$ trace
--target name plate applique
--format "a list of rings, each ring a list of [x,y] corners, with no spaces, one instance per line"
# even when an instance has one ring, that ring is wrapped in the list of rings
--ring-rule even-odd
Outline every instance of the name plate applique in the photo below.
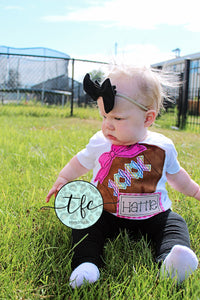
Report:
[[[135,194],[129,193],[120,193],[118,197],[117,212],[117,216],[122,218],[131,219],[145,219],[153,216],[164,211],[164,209],[161,202],[161,193],[158,192],[156,193]]]

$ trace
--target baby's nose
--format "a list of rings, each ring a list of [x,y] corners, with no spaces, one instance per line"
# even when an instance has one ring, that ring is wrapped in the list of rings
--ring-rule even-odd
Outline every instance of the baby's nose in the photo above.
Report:
[[[113,121],[107,120],[106,121],[106,127],[110,130],[114,130],[114,126],[112,122]]]

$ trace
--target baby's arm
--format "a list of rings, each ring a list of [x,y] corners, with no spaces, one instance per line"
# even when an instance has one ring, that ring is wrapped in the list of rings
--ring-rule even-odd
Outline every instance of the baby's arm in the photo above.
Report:
[[[90,170],[81,165],[76,156],[74,156],[67,165],[63,168],[59,174],[59,175],[53,186],[49,192],[46,198],[46,202],[50,202],[49,201],[52,195],[56,193],[62,186],[68,182],[73,180],[88,172]]]
[[[196,182],[192,180],[188,173],[182,168],[181,168],[179,172],[175,174],[171,174],[167,173],[167,180],[170,185],[175,189],[180,192],[188,196],[193,197],[200,201],[200,187]]]

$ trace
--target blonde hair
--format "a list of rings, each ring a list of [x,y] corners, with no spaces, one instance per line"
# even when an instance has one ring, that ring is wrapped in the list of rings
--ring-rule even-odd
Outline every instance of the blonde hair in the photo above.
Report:
[[[140,67],[136,66],[117,65],[113,65],[110,70],[107,76],[111,79],[112,84],[112,78],[118,78],[118,79],[122,78],[127,80],[127,84],[133,85],[133,87],[137,87],[137,91],[133,91],[133,96],[135,100],[145,105],[149,109],[155,109],[158,114],[161,108],[164,98],[169,98],[170,91],[175,88],[177,88],[180,84],[176,75],[177,74],[167,72],[162,70],[157,70],[152,68],[144,67],[146,66]]]

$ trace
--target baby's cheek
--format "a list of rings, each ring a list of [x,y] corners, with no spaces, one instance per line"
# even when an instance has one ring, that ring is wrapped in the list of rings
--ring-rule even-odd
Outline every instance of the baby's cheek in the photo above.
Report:
[[[102,126],[103,127],[101,127],[104,134],[105,129],[105,125],[103,121]]]
[[[130,127],[128,125],[124,124],[122,126],[122,124],[116,128],[116,132],[117,130],[120,134],[127,135],[130,130]]]

